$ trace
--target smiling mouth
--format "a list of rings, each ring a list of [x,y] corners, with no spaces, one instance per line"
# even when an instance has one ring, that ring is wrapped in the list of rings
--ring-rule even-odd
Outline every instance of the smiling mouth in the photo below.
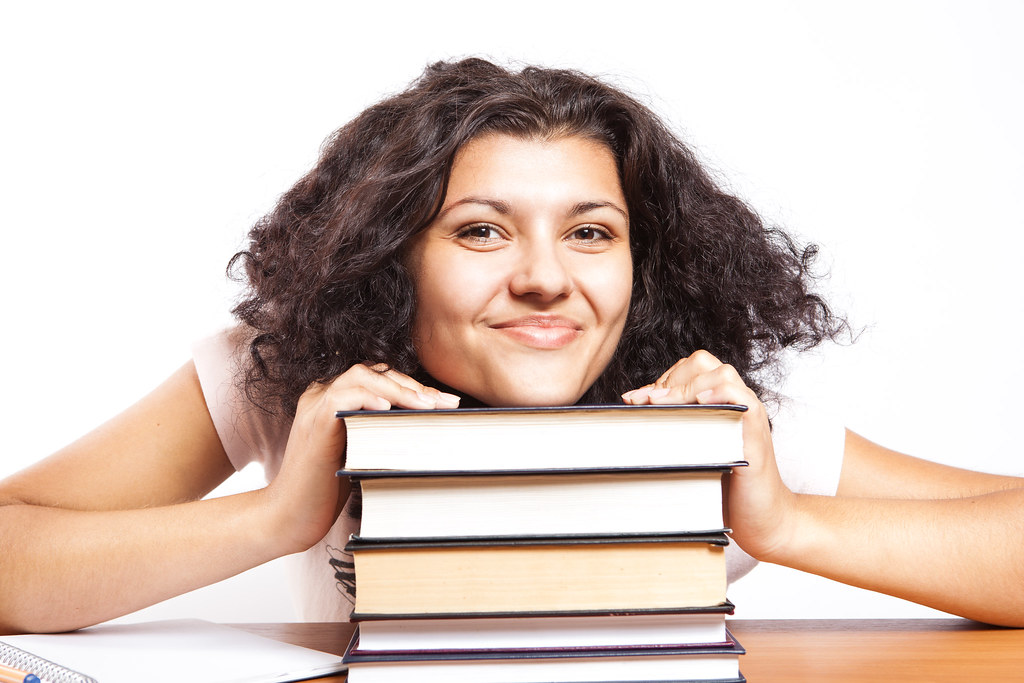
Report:
[[[559,317],[529,316],[492,325],[491,328],[497,330],[517,342],[530,347],[540,349],[556,349],[564,347],[582,335],[583,331],[580,325],[570,320]]]

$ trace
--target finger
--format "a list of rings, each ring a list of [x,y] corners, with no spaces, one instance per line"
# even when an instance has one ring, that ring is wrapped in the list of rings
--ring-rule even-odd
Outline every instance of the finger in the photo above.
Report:
[[[328,409],[335,412],[339,410],[349,411],[362,410],[389,410],[392,406],[392,401],[379,394],[384,393],[371,390],[361,386],[350,386],[336,392],[329,392],[325,397]]]
[[[392,369],[388,369],[383,363],[368,367],[375,373],[388,377],[400,385],[406,388],[432,398],[436,408],[456,408],[461,400],[459,396],[441,391],[435,388],[423,384],[402,372]]]
[[[665,397],[672,393],[666,390],[676,386],[686,385],[699,375],[713,370],[723,365],[721,361],[711,353],[704,350],[698,350],[689,356],[678,361],[661,375],[655,382],[627,392],[621,395],[624,402],[633,405],[649,404],[652,397],[664,402]],[[693,402],[692,399],[686,402]]]
[[[621,395],[621,397],[624,403],[631,405],[642,405],[648,403],[648,398],[650,391],[656,388],[654,384],[649,384],[639,388],[626,392]]]
[[[652,404],[655,400],[665,403],[662,399],[673,392],[673,388],[667,387],[658,387],[654,385],[649,385],[639,389],[628,392],[622,395],[624,402],[631,405],[647,405]],[[677,400],[667,401],[677,403],[682,402]]]
[[[651,391],[648,395],[649,402],[653,404],[688,403],[732,403],[748,405],[757,399],[733,367],[727,364],[721,364],[714,369],[692,377],[686,383],[673,385]]]
[[[393,406],[414,409],[435,409],[439,407],[454,407],[458,405],[458,398],[450,395],[440,396],[440,392],[429,393],[422,384],[397,371],[380,372],[364,365],[358,365],[352,367],[333,381],[328,390],[331,406],[338,410],[355,410],[364,409],[365,396],[361,391],[351,392],[356,387],[375,395],[381,401],[374,401],[374,405],[383,405],[386,400],[387,406],[380,409],[387,409]]]
[[[338,408],[342,410],[354,410],[369,409],[371,403],[382,406],[380,409],[386,410],[394,406],[417,409],[431,409],[436,407],[436,399],[423,392],[418,391],[416,385],[400,382],[392,372],[380,372],[366,366],[355,366],[334,381],[332,386],[329,399],[332,405],[345,405],[350,407]],[[370,400],[368,396],[376,397]]]
[[[676,363],[670,368],[653,384],[657,387],[663,387],[688,383],[694,377],[703,373],[709,372],[724,364],[719,359],[709,352],[704,350],[699,350]]]

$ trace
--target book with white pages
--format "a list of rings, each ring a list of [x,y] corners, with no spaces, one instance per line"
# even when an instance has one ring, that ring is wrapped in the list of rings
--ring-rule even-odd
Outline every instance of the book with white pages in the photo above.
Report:
[[[360,533],[361,538],[392,539],[558,536],[586,535],[711,533],[724,531],[722,500],[722,476],[731,468],[711,466],[704,468],[617,468],[560,470],[447,472],[342,471],[359,483],[363,510]]]
[[[745,679],[739,669],[739,658],[746,650],[729,634],[725,644],[676,648],[623,648],[599,650],[567,648],[556,651],[493,651],[469,653],[448,653],[405,651],[390,653],[365,652],[361,646],[360,625],[344,658],[349,667],[348,683],[462,683],[550,683],[554,681],[580,683],[590,682],[681,683],[744,683]]]
[[[702,609],[536,617],[517,615],[513,618],[380,619],[360,622],[360,648],[362,652],[431,651],[444,652],[498,650],[534,650],[585,648],[672,647],[725,644],[727,640],[725,616],[733,611],[732,603]]]
[[[743,460],[742,421],[745,405],[605,405],[427,410],[341,411],[336,415],[346,423],[346,470],[405,470],[409,471],[526,470],[583,468],[684,466],[735,463]]]

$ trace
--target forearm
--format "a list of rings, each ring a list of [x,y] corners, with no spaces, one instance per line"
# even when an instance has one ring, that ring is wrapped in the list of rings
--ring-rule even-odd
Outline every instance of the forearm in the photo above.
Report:
[[[281,542],[272,536],[272,519],[262,490],[238,495],[154,508],[111,511],[82,511],[16,504],[0,507],[0,621],[0,631],[53,631],[74,629],[121,615],[236,574],[284,554]]]
[[[973,619],[1003,625],[1024,626],[1024,528],[1024,489],[1014,489],[968,498],[945,500],[892,500],[796,495],[793,512],[786,534],[787,541],[776,545],[763,559],[864,588],[892,595]]]
[[[328,533],[349,494],[349,482],[334,475],[344,464],[345,433],[336,411],[382,406],[365,404],[365,385],[394,383],[392,379],[359,365],[328,386],[316,383],[302,396],[279,473],[267,488],[231,496],[202,499],[234,471],[210,416],[193,364],[189,362],[147,397],[106,424],[52,456],[0,482],[0,631],[50,631],[74,629],[121,615],[229,577],[277,557],[310,548]],[[421,408],[414,389],[387,386],[371,394],[390,404]]]

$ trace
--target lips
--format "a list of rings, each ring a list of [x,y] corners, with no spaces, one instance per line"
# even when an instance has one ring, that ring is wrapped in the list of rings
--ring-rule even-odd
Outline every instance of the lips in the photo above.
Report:
[[[560,316],[532,315],[492,324],[491,328],[497,330],[513,340],[530,347],[540,349],[556,349],[564,347],[582,335],[583,330],[581,325],[574,321]]]

